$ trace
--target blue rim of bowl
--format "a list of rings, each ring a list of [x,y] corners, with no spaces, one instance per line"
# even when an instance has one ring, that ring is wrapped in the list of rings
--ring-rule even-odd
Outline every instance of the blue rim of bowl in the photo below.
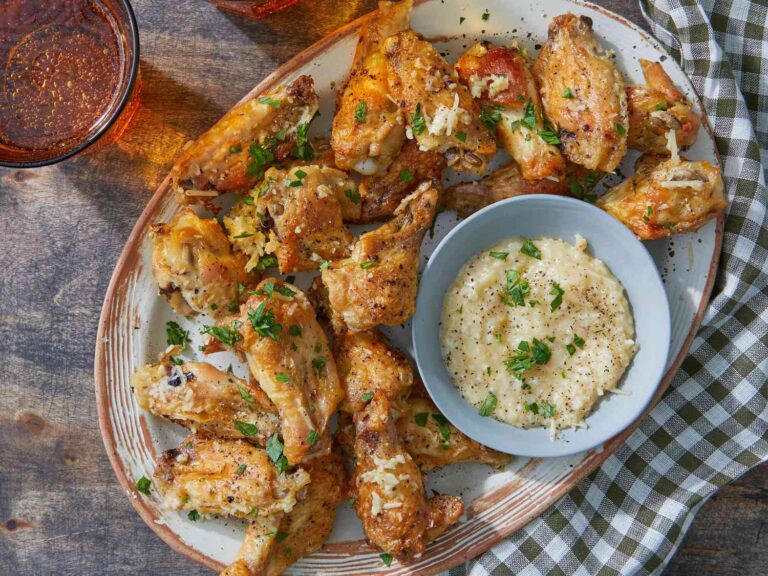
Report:
[[[126,11],[129,32],[134,46],[133,56],[128,76],[128,81],[125,89],[113,111],[110,118],[95,132],[74,148],[56,156],[41,160],[13,162],[0,160],[0,167],[15,168],[21,169],[42,167],[55,164],[72,157],[86,149],[104,135],[114,124],[120,116],[133,92],[138,74],[140,59],[140,47],[138,25],[134,11],[129,0],[117,0],[122,4]]]
[[[653,385],[647,392],[642,402],[634,404],[631,412],[626,412],[626,417],[621,419],[619,424],[610,428],[606,435],[591,443],[579,444],[577,448],[569,448],[563,443],[564,449],[552,454],[543,455],[535,450],[527,450],[524,446],[514,452],[486,443],[487,439],[474,434],[458,425],[446,403],[440,399],[433,389],[429,379],[422,369],[422,358],[419,349],[417,333],[421,324],[415,315],[412,321],[412,329],[413,355],[421,378],[430,397],[443,415],[464,434],[484,445],[502,452],[517,456],[535,458],[562,457],[588,451],[605,444],[628,428],[639,418],[650,403],[664,376],[669,360],[669,352],[671,344],[671,312],[668,299],[660,274],[652,257],[641,241],[637,239],[631,231],[606,212],[584,201],[565,196],[546,194],[530,194],[506,199],[487,206],[458,223],[441,241],[432,253],[421,275],[416,307],[416,316],[423,296],[424,278],[435,264],[437,257],[465,227],[492,211],[506,205],[534,201],[569,204],[579,209],[592,210],[600,218],[606,217],[621,225],[628,232],[627,241],[637,242],[642,248],[641,256],[655,273],[654,277],[662,289],[666,306],[664,343],[665,357],[664,362],[648,381]],[[486,418],[489,423],[496,423],[518,431],[535,431],[543,428],[534,428],[526,429],[508,424],[492,418]],[[462,410],[476,411],[476,407],[462,398]],[[624,380],[632,367],[631,363],[621,380]],[[440,297],[441,304],[446,296],[443,292]],[[599,406],[591,412],[590,417],[599,410]],[[442,350],[440,345],[441,360],[444,364]],[[449,374],[449,385],[454,385]],[[550,446],[554,446],[557,440],[553,440]],[[511,232],[508,237],[514,237],[515,233]],[[475,253],[482,251],[480,247]]]

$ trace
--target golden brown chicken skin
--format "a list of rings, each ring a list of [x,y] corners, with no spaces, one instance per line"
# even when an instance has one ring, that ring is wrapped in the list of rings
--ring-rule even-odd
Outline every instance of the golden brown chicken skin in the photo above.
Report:
[[[456,72],[443,58],[434,46],[409,30],[389,37],[383,44],[389,67],[389,92],[406,113],[408,125],[406,136],[415,138],[422,150],[444,152],[449,166],[457,170],[481,174],[486,171],[489,158],[497,151],[493,136],[482,125],[479,118],[479,109],[466,86],[460,83]]]
[[[393,219],[375,230],[362,235],[356,243],[349,258],[334,262],[321,271],[322,287],[317,291],[323,294],[320,299],[326,301],[325,309],[336,332],[341,332],[347,329],[354,331],[368,330],[380,324],[389,325],[398,325],[409,319],[413,313],[418,286],[418,274],[419,252],[424,235],[430,227],[435,215],[438,198],[437,190],[427,182],[410,196],[404,199],[396,211]]]
[[[186,204],[208,200],[224,192],[245,193],[261,180],[265,169],[274,163],[294,155],[307,159],[311,154],[306,138],[307,126],[317,111],[319,102],[311,77],[305,75],[266,94],[258,95],[232,108],[211,128],[184,149],[170,172],[171,186],[179,203]]]
[[[152,272],[161,294],[165,295],[174,310],[184,316],[205,313],[218,318],[229,306],[238,299],[237,284],[248,285],[253,281],[245,269],[246,259],[244,255],[233,251],[228,239],[216,219],[201,219],[190,209],[184,209],[175,216],[170,223],[156,224],[150,228],[153,242]]]
[[[265,186],[258,193],[257,203],[266,207],[266,212],[272,220],[278,244],[275,253],[281,274],[318,268],[321,261],[341,259],[348,256],[353,237],[343,222],[345,212],[358,211],[353,200],[355,185],[342,171],[316,166],[301,166],[285,171],[272,168],[266,174]]]
[[[187,437],[178,448],[164,452],[159,460],[155,475],[155,481],[167,507],[173,510],[197,511],[201,515],[211,515],[215,514],[246,518],[256,515],[284,514],[291,511],[295,505],[301,491],[310,481],[309,473],[301,469],[291,472],[280,473],[265,450],[257,447],[244,440],[219,438],[196,434]]]
[[[360,36],[349,78],[342,89],[332,127],[332,145],[337,166],[345,170],[353,170],[366,175],[376,174],[384,171],[397,155],[405,137],[404,115],[397,104],[388,97],[387,63],[382,50],[382,44],[387,37],[408,28],[412,0],[400,2],[379,2],[379,11],[361,27]]]
[[[557,126],[564,153],[568,159],[589,169],[610,172],[616,168],[627,151],[627,134],[629,127],[625,84],[621,74],[608,54],[604,52],[592,29],[592,21],[589,17],[564,14],[554,18],[549,27],[548,38],[532,68],[534,76],[539,85],[545,114]]]
[[[629,112],[629,127],[628,144],[630,148],[648,153],[664,155],[668,154],[667,145],[667,133],[674,130],[678,145],[682,148],[686,148],[693,144],[697,137],[701,122],[690,103],[674,85],[660,63],[641,59],[639,60],[647,85],[627,87],[627,93]]]
[[[332,415],[343,398],[343,391],[340,385],[327,337],[318,323],[313,309],[303,292],[293,285],[271,278],[261,282],[255,292],[241,308],[241,316],[236,320],[239,337],[235,344],[237,349],[244,353],[250,370],[279,413],[284,447],[284,454],[290,464],[302,463],[310,453],[314,454],[328,447],[322,441]]]
[[[598,200],[597,205],[624,223],[642,240],[650,240],[695,230],[724,211],[727,206],[720,169],[706,161],[691,161],[679,158],[675,155],[671,158],[661,156],[645,155],[638,160],[635,173],[631,178],[612,188]]]
[[[390,409],[390,403],[383,393],[377,393],[364,409],[354,415],[356,433],[355,446],[356,466],[354,480],[356,513],[361,520],[367,540],[375,546],[399,559],[406,561],[423,551],[428,541],[456,522],[463,513],[463,504],[457,496],[438,495],[427,501],[421,471],[399,441]]]
[[[310,476],[310,483],[302,492],[292,510],[282,517],[268,517],[264,520],[257,519],[248,527],[245,539],[235,562],[222,572],[222,576],[277,576],[297,560],[318,550],[331,534],[336,508],[344,498],[348,477],[343,461],[335,452],[312,460],[300,467]]]
[[[459,216],[465,217],[489,205],[502,200],[526,194],[542,194],[569,195],[579,198],[591,198],[590,192],[601,176],[598,172],[589,170],[569,162],[566,167],[566,175],[557,181],[548,179],[533,181],[524,179],[517,164],[513,161],[499,168],[490,174],[477,181],[459,183],[446,189],[441,199],[446,209],[456,211]]]
[[[489,42],[481,42],[470,47],[458,60],[455,67],[462,82],[469,87],[473,97],[481,102],[484,111],[481,117],[488,128],[497,132],[504,146],[518,165],[524,178],[528,180],[540,180],[546,178],[560,178],[565,175],[566,161],[555,144],[559,142],[557,134],[551,127],[545,125],[537,86],[529,69],[526,57],[518,47],[497,47]]]
[[[430,152],[421,151],[416,140],[407,140],[396,158],[384,172],[378,175],[364,177],[358,188],[361,206],[360,215],[356,222],[364,223],[381,220],[392,216],[402,200],[414,191],[422,182],[429,181],[436,186],[440,186],[446,162],[444,155],[434,151]]]
[[[132,375],[131,384],[140,407],[153,414],[164,417],[189,429],[193,432],[204,432],[224,438],[247,438],[262,444],[280,428],[277,412],[268,402],[263,402],[261,390],[229,372],[224,372],[207,363],[197,362],[175,363],[174,356],[180,352],[179,347],[174,347],[161,357],[160,362],[142,366]]]

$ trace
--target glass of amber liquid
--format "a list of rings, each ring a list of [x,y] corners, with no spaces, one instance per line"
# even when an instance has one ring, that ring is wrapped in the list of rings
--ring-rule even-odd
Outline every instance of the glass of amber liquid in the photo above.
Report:
[[[294,4],[299,0],[207,0],[221,10],[221,11],[242,16],[253,19],[260,19]]]
[[[130,113],[121,114],[128,106],[139,103],[133,98],[138,75],[139,41],[135,17],[128,0],[0,0],[0,166],[36,167],[55,163],[76,154],[100,139],[122,131],[121,121]]]

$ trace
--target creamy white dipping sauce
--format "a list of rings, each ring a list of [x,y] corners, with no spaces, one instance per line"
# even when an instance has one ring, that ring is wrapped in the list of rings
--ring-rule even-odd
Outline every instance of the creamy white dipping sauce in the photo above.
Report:
[[[615,389],[636,351],[634,321],[622,286],[603,262],[587,253],[586,240],[577,236],[575,245],[558,239],[542,238],[529,241],[517,237],[507,239],[476,255],[463,266],[447,293],[443,305],[440,336],[443,356],[454,384],[466,400],[476,406],[481,414],[522,428],[548,426],[552,431],[581,426],[600,396]]]

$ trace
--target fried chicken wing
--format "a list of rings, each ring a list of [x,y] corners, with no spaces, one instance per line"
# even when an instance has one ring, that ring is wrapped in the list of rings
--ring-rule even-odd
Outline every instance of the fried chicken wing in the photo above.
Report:
[[[281,518],[269,517],[264,520],[259,518],[252,522],[247,531],[245,539],[235,562],[223,572],[221,576],[277,576],[298,559],[319,549],[329,536],[332,530],[336,508],[345,496],[344,491],[348,481],[344,461],[337,455],[332,453],[312,460],[301,467],[310,476],[310,483],[300,495],[294,508]]]
[[[422,182],[431,181],[436,187],[442,183],[442,173],[446,165],[445,156],[433,151],[429,152],[421,151],[416,140],[407,140],[396,158],[384,172],[378,175],[364,177],[358,189],[361,199],[361,209],[359,218],[355,221],[363,223],[380,220],[392,216],[402,200],[414,191]]]
[[[382,50],[382,44],[387,37],[408,28],[412,0],[395,3],[385,1],[379,2],[379,12],[361,27],[360,36],[349,78],[342,89],[332,127],[332,145],[337,166],[346,170],[352,170],[368,175],[379,173],[386,169],[396,156],[405,138],[405,124],[403,114],[398,105],[388,97],[387,63]]]
[[[339,170],[314,166],[302,166],[286,171],[271,169],[266,173],[266,188],[259,192],[260,198],[273,222],[278,244],[275,253],[282,274],[317,268],[321,261],[341,259],[347,256],[354,237],[343,223],[344,211],[356,210],[356,205],[344,192],[354,191],[355,185]]]
[[[696,230],[709,220],[718,216],[728,206],[724,196],[724,187],[719,168],[705,161],[689,161],[682,158],[646,155],[637,160],[635,175],[612,188],[597,201],[597,205],[624,223],[643,241]]]
[[[180,347],[173,347],[161,357],[160,362],[142,366],[132,375],[131,384],[140,407],[144,410],[171,420],[195,432],[199,431],[226,438],[249,438],[262,444],[279,429],[278,416],[273,406],[260,400],[263,394],[261,390],[228,372],[221,371],[209,364],[200,362],[185,362],[179,365],[172,361],[174,356],[180,352]],[[245,435],[243,431],[253,431],[257,432]]]
[[[527,194],[540,194],[571,195],[581,198],[586,198],[599,179],[599,173],[568,162],[566,167],[567,175],[557,181],[548,179],[533,181],[524,179],[516,162],[513,161],[503,166],[480,180],[459,183],[446,189],[442,196],[443,205],[446,209],[456,211],[459,216],[465,217],[489,205],[505,199]]]
[[[547,40],[533,66],[532,71],[540,88],[545,114],[557,125],[564,153],[568,159],[589,169],[610,172],[616,168],[627,151],[627,134],[629,127],[625,84],[622,76],[608,53],[604,52],[592,29],[592,21],[589,17],[564,14],[554,18],[549,27]]]
[[[526,57],[518,47],[497,47],[488,41],[472,45],[458,60],[455,67],[462,82],[469,87],[473,97],[480,101],[485,111],[483,117],[488,125],[496,129],[505,148],[520,167],[523,178],[530,180],[540,180],[546,178],[560,178],[565,175],[565,160],[559,150],[554,144],[558,142],[557,133],[544,123],[541,103],[536,84],[529,69]]]
[[[323,287],[321,291],[327,298],[326,311],[336,331],[341,332],[348,328],[353,331],[369,330],[379,324],[394,325],[403,323],[413,314],[418,286],[418,261],[421,242],[434,218],[438,197],[437,189],[426,183],[402,201],[392,220],[373,231],[362,235],[355,245],[349,258],[334,262],[323,270],[321,274]]]
[[[259,515],[283,514],[291,511],[296,503],[300,492],[310,481],[310,475],[303,469],[281,474],[271,460],[266,451],[243,440],[218,438],[194,434],[187,437],[178,448],[164,452],[159,460],[155,475],[157,485],[167,507],[172,510],[195,510],[202,515],[219,514],[243,518]]]
[[[434,46],[421,38],[415,32],[408,30],[389,37],[383,44],[389,67],[389,91],[406,113],[408,123],[407,136],[415,138],[422,150],[445,152],[449,166],[457,170],[481,174],[486,171],[489,159],[497,151],[493,135],[480,122],[478,105],[473,100],[468,88],[459,82],[456,72],[443,58]]]
[[[686,148],[693,144],[697,137],[701,121],[683,95],[674,85],[660,63],[641,59],[639,60],[647,85],[627,87],[627,94],[629,113],[628,147],[648,153],[667,155],[667,134],[672,129],[675,133],[678,145],[682,148]]]
[[[355,447],[356,465],[354,483],[356,492],[355,509],[362,522],[366,538],[374,545],[400,559],[407,560],[423,551],[429,539],[457,521],[463,512],[463,505],[459,497],[439,495],[427,500],[425,495],[422,475],[417,465],[399,442],[390,410],[390,404],[384,393],[377,393],[364,409],[354,415],[356,434]]]
[[[291,464],[301,463],[311,452],[316,453],[327,446],[321,442],[331,417],[344,395],[338,379],[336,367],[326,336],[318,323],[313,309],[303,292],[293,285],[271,278],[261,282],[256,291],[242,307],[238,327],[240,338],[235,345],[245,354],[250,370],[279,413],[284,444],[284,454]]]
[[[216,219],[202,219],[189,209],[184,209],[175,216],[170,223],[155,224],[150,228],[153,242],[152,267],[153,276],[158,285],[161,294],[165,295],[174,310],[184,316],[205,313],[218,318],[238,296],[237,284],[251,285],[251,277],[245,270],[246,259],[242,253],[234,252],[224,232]]]
[[[256,96],[232,108],[211,128],[184,149],[170,172],[171,186],[179,203],[186,204],[208,199],[224,192],[245,193],[262,179],[265,168],[294,154],[305,159],[311,156],[306,134],[309,123],[317,111],[319,102],[311,77],[305,75],[266,94]]]

